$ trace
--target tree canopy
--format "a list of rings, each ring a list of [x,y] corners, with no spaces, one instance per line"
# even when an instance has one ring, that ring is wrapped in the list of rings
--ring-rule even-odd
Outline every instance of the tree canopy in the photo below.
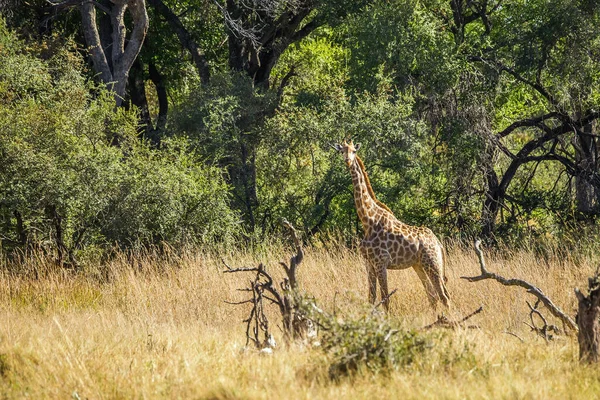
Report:
[[[492,240],[551,240],[593,232],[600,209],[599,139],[600,135],[600,4],[589,0],[424,0],[327,1],[297,0],[100,0],[92,3],[66,0],[9,0],[0,5],[2,17],[0,48],[0,236],[5,251],[37,246],[49,248],[63,261],[73,262],[88,249],[161,243],[204,243],[237,240],[263,240],[277,231],[282,217],[302,228],[308,240],[325,240],[333,234],[350,239],[360,230],[353,204],[350,176],[329,144],[348,138],[363,144],[361,152],[375,192],[405,223],[427,225],[449,237],[462,239],[482,236]]]

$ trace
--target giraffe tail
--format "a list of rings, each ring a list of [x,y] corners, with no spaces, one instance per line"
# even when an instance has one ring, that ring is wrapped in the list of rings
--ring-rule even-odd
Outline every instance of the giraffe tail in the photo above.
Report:
[[[446,252],[444,246],[440,244],[442,256],[442,275],[444,283],[447,283],[448,279],[446,273]]]
[[[446,273],[446,252],[444,246],[440,244],[442,256],[442,276],[444,284],[442,286],[443,291],[447,299],[450,300],[450,296],[447,289],[445,285],[448,281],[448,279]]]

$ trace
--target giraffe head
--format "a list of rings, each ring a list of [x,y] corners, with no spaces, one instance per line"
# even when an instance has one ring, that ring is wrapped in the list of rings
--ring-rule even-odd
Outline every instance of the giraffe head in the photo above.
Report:
[[[356,159],[356,154],[361,146],[358,142],[355,146],[352,141],[348,142],[345,139],[342,144],[334,144],[333,147],[338,151],[343,154],[345,163],[349,168],[353,164]]]

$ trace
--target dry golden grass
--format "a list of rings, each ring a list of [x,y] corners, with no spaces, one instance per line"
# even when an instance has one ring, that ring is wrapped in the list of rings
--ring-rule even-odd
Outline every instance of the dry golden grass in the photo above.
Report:
[[[196,253],[168,257],[138,256],[133,264],[123,256],[97,269],[77,273],[44,269],[44,261],[31,261],[29,269],[37,269],[38,279],[32,279],[33,273],[0,273],[0,398],[200,398],[221,399],[244,398],[520,398],[596,398],[600,396],[600,369],[579,365],[576,338],[563,336],[548,344],[523,324],[527,319],[526,293],[521,289],[507,289],[494,282],[468,283],[458,277],[479,274],[474,251],[454,248],[448,256],[448,287],[457,311],[464,314],[483,304],[486,311],[470,320],[481,328],[448,333],[457,353],[465,346],[471,347],[471,361],[446,364],[440,359],[425,360],[417,365],[385,375],[364,373],[337,382],[329,381],[322,351],[296,345],[279,349],[271,356],[262,356],[253,351],[243,351],[245,329],[241,322],[248,309],[225,304],[223,300],[240,300],[243,294],[235,290],[246,285],[250,275],[222,273],[221,256],[232,266],[254,265],[264,261],[275,274],[280,272],[276,261],[288,259],[289,253],[278,247],[269,251],[246,253],[240,250],[219,256]],[[335,297],[338,306],[356,307],[351,298],[364,298],[366,291],[365,272],[355,252],[339,248],[328,250],[307,248],[305,260],[299,269],[299,280],[303,290],[314,295],[323,307],[331,309]],[[562,309],[571,313],[575,306],[573,287],[583,285],[596,268],[590,260],[541,260],[530,252],[517,252],[501,257],[488,257],[489,270],[537,283]],[[404,325],[417,328],[436,319],[414,271],[390,271],[390,288],[399,288],[392,300],[391,318],[398,318]],[[524,342],[511,335],[507,331],[520,336]]]

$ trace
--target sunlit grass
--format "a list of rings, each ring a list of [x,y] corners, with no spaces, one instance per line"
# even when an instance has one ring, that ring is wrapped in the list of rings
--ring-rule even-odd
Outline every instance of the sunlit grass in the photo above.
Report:
[[[448,285],[456,314],[465,314],[484,304],[484,312],[469,321],[480,328],[446,332],[433,344],[446,347],[429,353],[429,357],[405,368],[377,375],[365,371],[333,382],[328,376],[327,359],[321,350],[298,345],[280,346],[271,357],[244,349],[244,327],[241,322],[248,309],[225,304],[224,300],[241,300],[245,294],[235,289],[246,286],[250,276],[242,274],[223,274],[221,257],[232,266],[251,266],[263,261],[274,275],[281,276],[277,261],[288,259],[290,253],[278,246],[259,252],[234,251],[219,255],[191,252],[163,257],[138,255],[132,260],[122,255],[107,264],[76,273],[39,265],[21,273],[0,272],[0,397],[17,398],[265,398],[593,398],[600,396],[600,369],[579,364],[576,338],[563,335],[548,344],[522,323],[529,320],[525,300],[530,297],[520,288],[505,288],[494,282],[468,283],[458,277],[479,274],[475,255],[470,249],[452,248],[448,258]],[[309,248],[298,272],[301,288],[314,296],[324,309],[360,307],[366,292],[366,276],[356,252],[335,246],[329,250]],[[579,259],[576,266],[571,261],[550,257],[546,262],[531,252],[516,251],[504,256],[488,256],[488,269],[509,276],[520,277],[538,285],[564,310],[572,315],[575,307],[574,287],[583,286],[596,267],[590,259]],[[406,327],[419,328],[436,319],[415,272],[409,270],[389,272],[390,288],[399,288],[392,298],[390,316]]]

